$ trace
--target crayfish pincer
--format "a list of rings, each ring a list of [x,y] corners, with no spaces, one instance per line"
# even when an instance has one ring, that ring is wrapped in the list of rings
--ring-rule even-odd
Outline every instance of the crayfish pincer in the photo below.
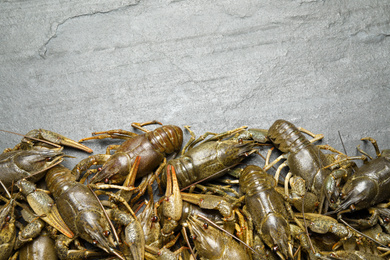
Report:
[[[113,237],[110,231],[110,225],[105,217],[97,200],[88,187],[75,181],[75,176],[72,175],[69,169],[61,165],[58,165],[48,171],[46,177],[46,181],[48,188],[53,195],[57,204],[58,209],[68,227],[72,230],[75,235],[80,237],[88,242],[97,246],[110,254],[114,254],[120,257],[120,253],[116,251]],[[94,254],[94,251],[86,250],[72,250],[68,252],[67,246],[73,241],[62,236],[55,242],[59,252],[60,259],[80,259]]]
[[[24,179],[17,181],[16,185],[19,189],[26,199],[30,206],[37,215],[43,220],[49,224],[68,237],[71,238],[74,236],[71,230],[67,227],[58,210],[58,209],[53,200],[48,194],[43,191],[37,189],[35,184],[28,181]]]
[[[128,131],[120,130],[113,130],[101,132],[96,132],[94,136],[80,140],[79,142],[94,139],[113,138],[128,139],[119,146],[115,146],[116,152],[110,156],[110,150],[113,146],[108,150],[106,156],[99,155],[95,155],[83,160],[75,166],[72,172],[77,176],[94,164],[103,164],[102,169],[91,179],[91,183],[95,183],[109,178],[114,183],[122,183],[126,177],[137,156],[141,156],[141,159],[137,173],[137,178],[142,177],[152,172],[157,168],[167,155],[179,151],[182,145],[183,137],[183,132],[179,127],[172,125],[165,125],[152,131],[146,130],[143,126],[150,124],[161,123],[154,121],[141,124],[133,122],[132,126],[146,133],[139,135]]]
[[[28,132],[27,134],[23,135],[24,137],[19,144],[17,144],[13,149],[8,148],[3,151],[6,152],[20,150],[34,150],[51,149],[54,147],[60,148],[58,147],[66,146],[78,149],[90,153],[94,152],[90,148],[73,140],[66,137],[60,134],[53,132],[49,130],[41,129],[35,129]],[[2,130],[0,131],[9,132],[7,133],[18,134],[13,132]]]

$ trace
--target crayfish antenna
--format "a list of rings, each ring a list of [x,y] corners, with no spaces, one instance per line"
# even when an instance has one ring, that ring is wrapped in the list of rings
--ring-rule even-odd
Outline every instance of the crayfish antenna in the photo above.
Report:
[[[360,235],[371,240],[381,246],[388,249],[390,248],[389,246],[385,245],[373,238],[361,232],[354,228],[350,225],[343,219],[342,219],[341,215],[339,215],[338,220],[340,220],[343,224],[347,226],[355,232]]]
[[[103,211],[104,215],[106,218],[113,232],[115,239],[119,245],[119,237],[112,222],[109,218],[109,217],[100,200],[96,194],[93,190],[88,184],[87,186],[95,197]]]
[[[24,178],[27,179],[28,179],[37,175],[41,173],[45,172],[50,169],[58,165],[63,162],[63,155],[62,157],[58,157],[53,160],[51,165],[43,169],[33,173],[26,177]]]
[[[223,232],[227,234],[236,240],[241,243],[246,247],[256,254],[258,253],[251,247],[243,241],[234,235],[230,233],[224,229],[220,227],[212,221],[206,217],[198,214],[197,213],[196,217],[199,217],[205,220],[211,224],[214,227]]]
[[[0,179],[0,183],[3,188],[7,194],[10,199],[12,199],[12,197],[8,190],[2,181]]]
[[[218,175],[222,173],[223,172],[235,167],[236,166],[240,164],[237,164],[239,163],[235,164],[225,168],[225,169],[219,171],[205,178],[193,183],[188,186],[181,189],[180,191],[183,191],[199,183],[206,181],[208,179],[213,178],[213,177]]]
[[[195,260],[196,258],[196,256],[190,244],[186,230],[184,226],[182,228],[182,233],[185,240],[190,250],[191,254]]]

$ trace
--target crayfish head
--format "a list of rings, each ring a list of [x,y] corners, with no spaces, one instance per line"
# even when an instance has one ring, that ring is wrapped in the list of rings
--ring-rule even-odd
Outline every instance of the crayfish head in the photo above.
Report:
[[[223,249],[224,244],[222,239],[221,232],[211,226],[207,225],[202,221],[194,217],[190,217],[188,220],[188,227],[193,238],[193,241],[197,250],[201,256],[210,259],[214,259],[218,258],[222,255],[224,248]]]
[[[23,170],[31,174],[38,173],[44,173],[44,171],[58,164],[63,161],[63,153],[61,152],[62,148],[60,150],[56,149],[34,150],[21,151],[17,151],[17,155],[15,157],[15,162],[18,167]],[[37,180],[39,179],[38,175],[37,177],[33,177]]]
[[[108,253],[113,253],[115,246],[114,240],[112,235],[110,231],[110,227],[107,220],[102,213],[93,211],[86,211],[77,222],[78,224],[78,228],[80,235],[80,237],[104,250]]]
[[[260,230],[261,237],[263,240],[276,254],[284,256],[286,258],[292,257],[292,250],[291,235],[290,228],[285,218],[277,214],[269,214],[266,218],[261,227]]]
[[[324,182],[323,186],[322,187],[321,194],[325,195],[330,207],[334,210],[337,206],[337,201],[340,195],[340,189],[337,185],[336,179],[331,176],[333,175],[328,175]]]
[[[91,183],[96,183],[106,179],[111,178],[112,183],[118,183],[123,182],[130,171],[131,165],[131,160],[129,156],[125,153],[114,153],[110,158],[102,167],[102,170],[97,173],[91,180]]]
[[[13,198],[0,210],[0,243],[2,248],[0,254],[1,259],[7,259],[11,256],[13,249],[17,232],[16,233],[15,220],[14,211],[15,203],[15,199]]]
[[[145,243],[160,248],[162,247],[161,232],[161,228],[158,216],[155,213],[153,200],[152,202],[152,198],[147,204],[143,212],[140,213],[137,217],[140,222],[142,226],[145,237]]]
[[[14,217],[15,199],[10,199],[3,207],[0,212],[0,234],[3,234],[7,228],[7,230],[9,229],[8,227],[11,222],[12,224],[12,226],[15,220]]]
[[[344,186],[342,190],[338,204],[339,204],[338,208],[334,211],[337,213],[350,207],[354,209],[362,209],[367,208],[373,203],[376,196],[378,192],[378,187],[373,181],[366,177],[358,177],[360,178],[355,178],[347,182]]]

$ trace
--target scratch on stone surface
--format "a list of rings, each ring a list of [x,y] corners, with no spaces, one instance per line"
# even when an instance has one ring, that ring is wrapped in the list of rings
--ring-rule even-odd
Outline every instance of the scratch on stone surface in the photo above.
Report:
[[[51,35],[43,45],[39,48],[38,52],[40,56],[44,59],[46,58],[47,48],[47,47],[53,39],[57,37],[57,33],[59,28],[60,27],[69,21],[75,19],[82,17],[92,16],[98,14],[106,14],[118,11],[124,10],[128,8],[133,6],[138,5],[141,0],[135,0],[135,2],[122,6],[112,9],[104,11],[96,11],[87,13],[79,14],[69,17],[68,17],[57,23],[53,23],[51,27],[55,25],[55,29],[51,29],[52,33]]]
[[[232,104],[228,104],[227,106],[221,108],[222,112],[222,114],[227,114],[234,109],[236,109],[240,107],[243,104],[249,100],[253,100],[256,96],[254,92],[255,91],[251,91],[245,94],[244,92],[243,95],[240,99],[238,99],[234,102]]]
[[[188,76],[190,82],[194,82],[195,84],[195,80],[192,77],[189,72],[188,72],[183,69],[172,60],[170,58],[167,54],[163,52],[158,52],[161,54],[167,59],[172,66],[182,72],[186,75]],[[188,82],[187,80],[186,82]]]
[[[324,0],[300,0],[302,1],[298,1],[298,2],[300,6],[306,4],[320,3],[325,4],[326,1]]]
[[[234,17],[234,18],[243,19],[249,18],[256,14],[262,7],[263,9],[263,4],[259,1],[254,0],[238,1],[231,1],[227,0],[229,1],[218,1],[217,4],[219,6],[223,9],[225,14]]]
[[[238,29],[223,33],[220,34],[223,36],[228,36],[232,37],[249,34],[261,32],[278,29],[282,24],[278,22],[273,22],[268,25],[254,26],[243,28]]]
[[[208,78],[200,80],[196,80],[192,79],[184,82],[181,84],[183,85],[187,83],[192,83],[196,84],[203,83],[209,83],[211,82],[223,80],[229,78],[225,76],[220,76],[222,77],[216,77]]]
[[[180,71],[188,77],[188,80],[185,81],[180,84],[183,85],[189,83],[199,84],[200,83],[211,82],[221,80],[227,78],[226,76],[216,77],[215,77],[204,79],[197,80],[192,77],[191,73],[187,71],[182,68],[171,59],[167,54],[163,52],[159,52],[160,54],[164,56],[173,67]]]
[[[356,38],[359,41],[365,43],[378,43],[384,40],[389,37],[390,37],[390,34],[386,33],[369,34],[369,33],[363,31],[359,31],[359,32],[352,34],[351,35],[352,38]]]

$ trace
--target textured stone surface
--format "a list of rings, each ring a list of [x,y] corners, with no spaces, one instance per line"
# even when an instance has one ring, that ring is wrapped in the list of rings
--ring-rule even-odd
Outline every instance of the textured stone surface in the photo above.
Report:
[[[95,131],[119,128],[131,129],[130,123],[156,119],[166,124],[189,125],[199,135],[206,131],[218,132],[244,125],[267,129],[276,119],[283,118],[317,133],[325,133],[325,142],[342,149],[338,135],[339,130],[349,154],[354,156],[360,137],[371,136],[377,139],[381,148],[390,148],[389,132],[390,112],[388,103],[390,98],[390,6],[388,1],[250,1],[109,1],[105,0],[79,1],[15,1],[0,1],[0,102],[2,129],[25,133],[34,127],[54,130],[77,140]],[[14,146],[21,138],[3,133],[0,138],[0,149]],[[90,142],[96,153],[101,153],[108,142]],[[371,145],[363,145],[372,153]]]

